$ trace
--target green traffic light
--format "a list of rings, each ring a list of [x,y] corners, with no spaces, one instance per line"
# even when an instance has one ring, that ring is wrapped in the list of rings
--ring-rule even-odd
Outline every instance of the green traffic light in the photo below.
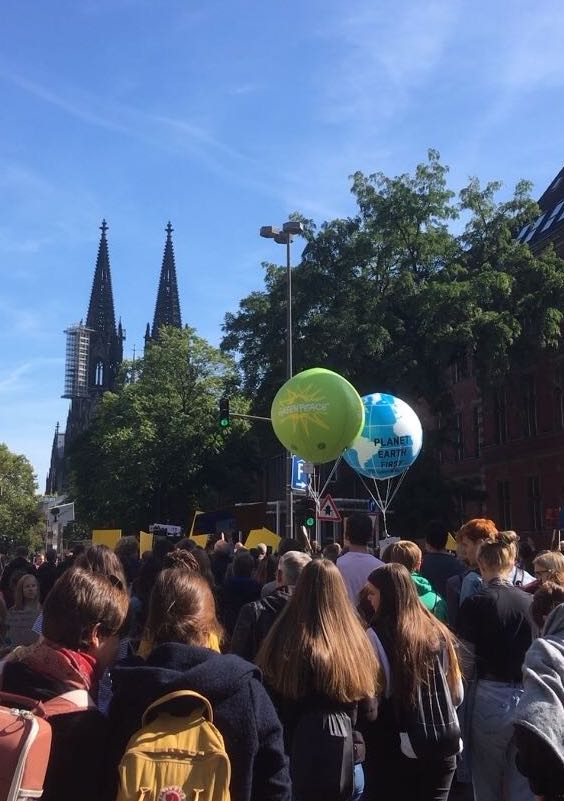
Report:
[[[220,425],[223,429],[224,428],[228,427],[230,423],[229,419],[225,418],[222,418],[220,421]]]
[[[306,526],[311,527],[313,527],[315,523],[315,519],[314,518],[310,516],[311,517],[306,518],[305,522]]]

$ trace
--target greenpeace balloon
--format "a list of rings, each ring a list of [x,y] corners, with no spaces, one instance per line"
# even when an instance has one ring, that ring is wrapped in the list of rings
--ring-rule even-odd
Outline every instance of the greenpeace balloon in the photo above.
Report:
[[[275,434],[286,449],[309,462],[322,463],[334,460],[349,446],[361,431],[364,421],[364,409],[362,401],[356,390],[346,379],[334,372],[321,368],[313,368],[302,372],[287,381],[276,394],[271,407],[271,418]]]
[[[412,465],[421,450],[423,435],[421,424],[416,414],[410,406],[400,399],[388,394],[376,393],[362,397],[365,411],[365,423],[362,431],[345,453],[344,457],[348,464],[360,474],[376,479],[387,479],[401,474]]]

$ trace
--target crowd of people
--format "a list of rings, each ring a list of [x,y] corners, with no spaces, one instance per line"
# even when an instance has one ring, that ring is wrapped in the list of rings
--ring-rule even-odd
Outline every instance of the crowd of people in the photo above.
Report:
[[[275,555],[262,545],[249,550],[222,537],[204,549],[189,538],[176,543],[156,537],[152,551],[140,555],[136,537],[123,537],[114,551],[102,545],[78,548],[59,562],[53,550],[30,561],[24,549],[5,565],[0,580],[0,704],[12,695],[44,703],[80,691],[71,708],[49,718],[53,738],[42,797],[44,801],[138,799],[185,801],[186,773],[191,772],[194,798],[260,801],[447,801],[454,786],[471,786],[475,801],[557,801],[564,798],[564,554],[521,550],[516,532],[499,531],[491,519],[472,519],[457,531],[457,555],[446,550],[448,526],[432,520],[415,540],[383,541],[375,554],[371,548],[373,526],[368,515],[354,514],[347,519],[343,547],[331,542],[323,549],[306,541],[282,540]]]

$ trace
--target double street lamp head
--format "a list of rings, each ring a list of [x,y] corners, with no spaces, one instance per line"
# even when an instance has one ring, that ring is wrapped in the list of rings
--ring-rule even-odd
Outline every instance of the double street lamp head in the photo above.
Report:
[[[262,226],[260,229],[260,237],[272,239],[279,244],[287,244],[291,241],[291,237],[295,235],[304,235],[304,228],[302,223],[293,221],[283,223],[282,230],[275,226]]]

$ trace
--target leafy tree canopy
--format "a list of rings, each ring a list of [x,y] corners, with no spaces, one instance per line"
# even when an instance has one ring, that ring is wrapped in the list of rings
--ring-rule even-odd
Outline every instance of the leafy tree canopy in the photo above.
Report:
[[[304,219],[307,241],[300,264],[293,270],[294,359],[296,371],[319,364],[347,376],[361,393],[382,390],[413,400],[424,399],[432,410],[448,411],[449,399],[445,369],[464,352],[474,359],[482,383],[501,380],[514,362],[520,364],[544,350],[559,347],[564,305],[564,264],[550,247],[536,256],[514,238],[519,229],[539,212],[526,182],[519,182],[510,201],[498,202],[499,182],[482,185],[474,178],[456,197],[447,184],[448,171],[436,151],[429,151],[427,162],[417,166],[414,174],[389,178],[381,173],[367,176],[358,171],[352,178],[352,191],[359,209],[354,217],[329,221],[318,227]],[[270,264],[266,266],[265,287],[243,299],[237,313],[226,314],[222,349],[239,355],[246,393],[257,399],[254,406],[264,411],[284,378],[284,361],[286,286],[284,269]],[[459,217],[456,231],[451,223]]]
[[[12,453],[4,443],[0,443],[0,552],[10,552],[18,545],[27,546],[30,551],[42,546],[44,530],[38,509],[37,485],[32,466],[28,460],[22,455]]]
[[[246,425],[235,421],[226,434],[218,428],[218,400],[224,395],[230,395],[232,412],[246,413],[248,404],[237,394],[238,374],[233,360],[200,338],[190,329],[163,328],[147,349],[143,359],[124,364],[120,385],[115,394],[105,394],[89,429],[75,445],[71,454],[72,494],[76,498],[77,518],[98,527],[118,527],[128,531],[136,531],[156,522],[189,525],[193,509],[215,508],[249,492],[248,481],[231,467],[242,462],[252,467],[255,459],[253,440],[246,435]]]

